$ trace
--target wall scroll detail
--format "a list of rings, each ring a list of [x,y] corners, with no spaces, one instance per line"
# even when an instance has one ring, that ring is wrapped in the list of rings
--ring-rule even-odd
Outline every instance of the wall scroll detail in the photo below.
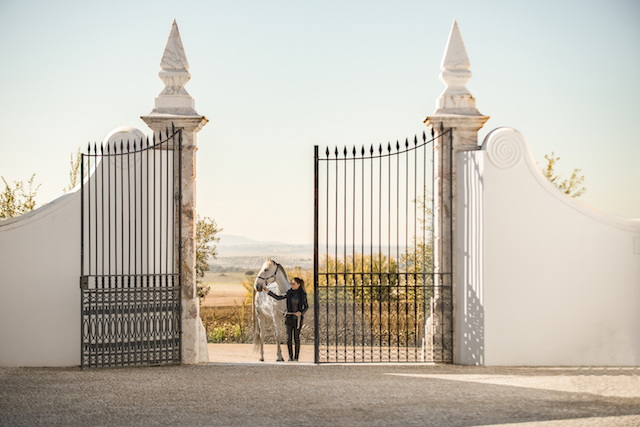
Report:
[[[497,167],[503,169],[509,169],[517,165],[523,155],[523,138],[520,133],[510,128],[498,128],[487,135],[484,143],[485,149],[491,162]]]

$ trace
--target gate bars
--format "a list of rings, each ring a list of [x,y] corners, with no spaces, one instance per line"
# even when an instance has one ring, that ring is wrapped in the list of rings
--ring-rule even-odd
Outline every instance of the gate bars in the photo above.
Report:
[[[424,132],[420,144],[418,137],[391,145],[348,150],[326,149],[321,159],[317,145],[314,154],[315,187],[314,204],[314,294],[315,363],[344,362],[452,362],[453,331],[438,324],[440,318],[451,318],[452,313],[437,313],[432,310],[452,310],[451,297],[451,254],[434,254],[434,236],[443,236],[444,227],[452,227],[451,221],[437,223],[438,230],[434,230],[433,213],[445,207],[442,197],[434,197],[434,189],[440,194],[451,194],[451,180],[435,180],[433,164],[436,155],[451,166],[452,159],[450,150],[452,143],[452,131],[442,129],[428,141]],[[444,265],[434,266],[434,259],[446,260]],[[449,188],[434,188],[434,180],[439,185]],[[443,245],[435,245],[436,251],[442,251]],[[445,298],[438,304],[434,304],[436,298]],[[434,205],[435,198],[440,206]]]
[[[152,140],[122,141],[118,143],[89,146],[87,154],[82,154],[81,177],[87,170],[89,178],[82,180],[81,193],[81,368],[90,368],[155,365],[181,363],[181,164],[182,130],[166,129],[164,140],[161,132]]]

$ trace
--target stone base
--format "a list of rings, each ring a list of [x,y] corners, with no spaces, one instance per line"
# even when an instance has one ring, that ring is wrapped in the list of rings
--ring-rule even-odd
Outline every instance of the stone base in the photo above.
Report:
[[[182,337],[182,364],[196,364],[209,362],[206,331],[198,312],[194,317],[193,312],[190,308],[193,308],[194,304],[199,304],[198,298],[190,300],[183,300]]]

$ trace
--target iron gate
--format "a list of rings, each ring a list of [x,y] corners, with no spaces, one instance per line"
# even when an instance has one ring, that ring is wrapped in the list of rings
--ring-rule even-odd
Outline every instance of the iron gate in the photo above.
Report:
[[[438,310],[452,311],[451,294],[451,266],[434,268],[434,234],[433,212],[444,207],[439,196],[439,206],[434,206],[434,156],[443,156],[437,160],[452,161],[442,147],[451,148],[451,131],[441,129],[437,137],[432,133],[430,141],[423,132],[422,141],[415,137],[392,145],[355,149],[326,149],[322,158],[315,146],[314,299],[315,363],[340,362],[452,362],[453,331],[448,328],[432,327]],[[440,296],[445,296],[446,302],[434,303]],[[452,185],[440,179],[437,185]],[[438,223],[438,227],[450,227],[451,224]]]
[[[91,368],[173,364],[181,363],[181,171],[182,130],[167,130],[164,137],[160,131],[157,140],[121,141],[88,147],[88,153],[82,155],[81,176],[87,171],[88,178],[83,179],[81,190],[81,368]]]

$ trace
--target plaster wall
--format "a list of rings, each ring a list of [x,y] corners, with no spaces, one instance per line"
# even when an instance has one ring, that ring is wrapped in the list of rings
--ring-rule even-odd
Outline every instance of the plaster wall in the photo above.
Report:
[[[80,195],[78,191],[66,195],[32,212],[15,219],[0,222],[0,323],[0,366],[71,366],[80,364],[80,292],[79,287],[80,265]]]
[[[456,271],[461,279],[456,295],[458,305],[457,324],[458,363],[496,365],[640,365],[640,220],[626,219],[598,212],[556,189],[539,171],[524,137],[513,129],[501,128],[493,131],[487,136],[481,150],[460,155],[456,161],[463,172],[458,179],[477,183],[459,187],[463,193],[462,200],[474,201],[476,207],[463,215],[456,234],[457,240],[476,242],[458,254]],[[474,306],[477,317],[468,316]],[[475,267],[464,272],[465,265]],[[468,303],[473,296],[477,304]]]

